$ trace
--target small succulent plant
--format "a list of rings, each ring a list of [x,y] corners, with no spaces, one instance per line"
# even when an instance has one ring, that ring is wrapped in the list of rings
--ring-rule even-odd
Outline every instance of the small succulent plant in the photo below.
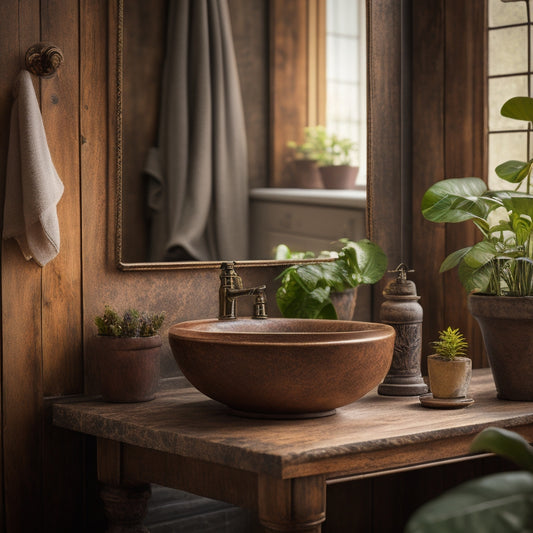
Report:
[[[98,329],[98,334],[102,336],[123,337],[147,337],[156,335],[163,324],[165,313],[153,314],[149,314],[145,312],[140,312],[134,309],[129,309],[121,316],[113,309],[106,304],[103,315],[95,317],[95,323]]]
[[[439,339],[431,343],[434,348],[436,353],[440,356],[450,360],[454,360],[457,357],[465,356],[468,348],[468,343],[458,328],[454,329],[448,327],[447,329],[439,332]]]

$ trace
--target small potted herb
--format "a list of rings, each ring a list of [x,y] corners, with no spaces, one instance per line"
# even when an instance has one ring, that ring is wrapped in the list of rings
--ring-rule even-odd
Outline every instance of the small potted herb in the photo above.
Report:
[[[466,397],[471,378],[472,370],[472,360],[466,356],[468,348],[468,344],[463,335],[458,328],[453,329],[449,326],[446,330],[440,331],[438,340],[432,342],[435,352],[427,357],[430,390],[434,398],[461,398]]]
[[[366,239],[355,242],[347,239],[340,239],[343,248],[338,252],[322,252],[319,257],[329,257],[331,261],[314,262],[292,265],[280,273],[281,284],[276,293],[277,304],[283,316],[287,318],[309,318],[338,319],[337,310],[333,302],[338,296],[342,299],[349,299],[352,303],[346,319],[352,318],[355,302],[355,291],[358,285],[375,283],[381,279],[386,271],[387,263],[387,256],[378,245]],[[294,253],[284,247],[278,247],[278,259],[283,252],[288,257],[294,257]],[[308,252],[302,255],[309,258]]]
[[[164,313],[156,314],[141,313],[134,309],[130,309],[121,315],[109,306],[105,306],[104,313],[94,318],[99,334],[93,338],[93,349],[100,390],[104,400],[112,402],[139,402],[153,399],[159,383],[161,338],[158,333],[164,321]]]

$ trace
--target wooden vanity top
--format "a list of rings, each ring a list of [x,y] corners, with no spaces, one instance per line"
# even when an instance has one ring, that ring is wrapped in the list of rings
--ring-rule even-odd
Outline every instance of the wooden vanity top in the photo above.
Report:
[[[339,409],[334,416],[303,420],[270,420],[245,418],[232,414],[228,408],[208,398],[188,385],[176,389],[160,391],[154,401],[134,404],[110,404],[98,399],[67,400],[53,405],[53,421],[57,426],[127,444],[280,478],[322,474],[329,478],[378,472],[419,465],[434,461],[457,460],[468,454],[468,446],[474,435],[485,427],[493,425],[513,429],[533,441],[533,403],[497,400],[490,369],[475,370],[469,394],[476,402],[465,409],[444,410],[421,407],[418,397],[385,397],[373,391],[358,401]]]

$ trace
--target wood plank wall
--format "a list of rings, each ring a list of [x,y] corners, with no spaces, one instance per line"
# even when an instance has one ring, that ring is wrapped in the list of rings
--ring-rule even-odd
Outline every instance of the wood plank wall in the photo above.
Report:
[[[65,61],[56,78],[35,82],[52,156],[66,189],[58,208],[62,242],[60,255],[43,269],[23,259],[15,242],[3,242],[1,250],[1,397],[0,530],[9,533],[32,531],[89,531],[94,524],[95,484],[93,441],[51,426],[50,405],[57,397],[93,391],[90,353],[86,353],[87,339],[94,334],[93,318],[108,302],[120,308],[128,306],[167,311],[167,322],[162,334],[164,339],[172,322],[217,315],[217,269],[139,272],[120,272],[114,265],[115,212],[114,139],[108,128],[108,116],[113,127],[113,115],[108,103],[108,91],[113,91],[112,64],[108,64],[107,48],[115,43],[113,3],[106,0],[3,0],[0,4],[1,33],[0,90],[0,191],[4,189],[12,83],[22,66],[25,52],[29,46],[45,38],[63,49]],[[475,104],[476,86],[468,83],[469,99],[458,92],[453,100],[444,99],[449,90],[461,91],[461,76],[471,79],[468,69],[475,61],[476,48],[465,42],[467,63],[457,71],[454,83],[446,81],[456,67],[451,56],[443,56],[441,39],[451,45],[451,29],[476,22],[475,1],[451,0],[412,0],[421,17],[417,31],[435,38],[423,48],[436,53],[419,62],[439,74],[435,82],[425,71],[424,102],[434,94],[437,101],[423,104],[414,99],[417,134],[413,139],[416,154],[413,188],[415,206],[424,187],[436,174],[453,171],[462,174],[479,164],[475,151],[478,144],[462,145],[475,137],[477,115],[465,110],[465,102]],[[427,321],[433,316],[464,316],[464,307],[451,302],[435,269],[439,259],[427,255],[430,243],[441,243],[432,250],[436,256],[445,250],[447,230],[424,226],[413,211],[413,243],[425,242],[416,261],[419,290],[423,295]],[[274,302],[274,280],[280,267],[241,268],[240,273],[247,284],[268,283],[270,302]],[[379,176],[384,192],[395,171],[387,145],[374,145],[373,156],[388,171]],[[375,109],[374,136],[387,139],[383,131],[394,127],[386,106]],[[162,377],[175,376],[176,368],[166,342],[162,365]],[[386,15],[395,17],[397,0],[371,0]],[[427,104],[436,135],[422,142],[429,127],[423,119]],[[443,118],[464,116],[472,123],[464,130]],[[386,492],[377,481],[373,498],[378,503]],[[444,167],[444,161],[453,157],[454,167]],[[433,155],[426,163],[421,156],[430,150]],[[476,35],[467,26],[461,35]],[[379,200],[386,212],[386,195]],[[270,314],[276,315],[275,305],[270,305]],[[398,88],[385,82],[383,88]],[[404,482],[414,483],[412,474]],[[463,56],[463,47],[455,51]],[[388,226],[383,220],[382,233]]]
[[[438,331],[449,326],[461,328],[471,345],[471,355],[475,367],[487,366],[479,328],[467,309],[466,293],[458,279],[456,270],[439,275],[440,262],[451,252],[475,242],[477,230],[469,222],[449,225],[431,223],[423,219],[419,209],[423,194],[433,182],[446,178],[468,176],[487,178],[485,113],[486,105],[486,55],[485,46],[486,2],[470,0],[413,0],[412,87],[412,224],[411,247],[413,251],[412,264],[416,271],[415,278],[424,310],[424,355],[431,353],[429,342],[437,337]]]
[[[108,44],[113,45],[117,20],[107,13],[115,4],[106,0],[7,0],[0,5],[0,43],[2,47],[0,89],[0,181],[4,191],[12,83],[24,63],[24,55],[29,46],[42,40],[50,41],[63,50],[65,61],[55,78],[34,81],[53,160],[66,190],[58,206],[61,236],[61,253],[43,269],[24,260],[15,241],[2,242],[1,270],[2,310],[2,469],[0,530],[15,533],[21,531],[82,531],[91,524],[91,505],[94,500],[94,473],[85,459],[91,455],[91,440],[51,427],[50,405],[57,397],[94,390],[90,357],[85,352],[86,341],[94,332],[93,318],[107,302],[121,308],[128,306],[167,311],[167,322],[162,334],[164,338],[170,324],[183,320],[217,315],[218,271],[212,269],[140,273],[119,271],[114,264],[114,138],[109,136],[107,119],[109,115],[108,92],[115,89],[108,68]],[[272,280],[279,272],[279,268],[240,269],[245,282],[253,284],[269,283],[269,298],[274,301]],[[177,370],[166,342],[162,364],[162,377],[174,376]]]

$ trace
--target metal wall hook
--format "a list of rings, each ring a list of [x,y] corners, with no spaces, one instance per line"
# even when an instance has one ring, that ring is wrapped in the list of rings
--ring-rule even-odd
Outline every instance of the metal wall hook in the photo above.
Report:
[[[49,43],[42,42],[32,45],[27,51],[25,57],[25,65],[27,70],[38,77],[48,78],[53,76],[61,65],[64,59],[62,51],[57,47]]]

